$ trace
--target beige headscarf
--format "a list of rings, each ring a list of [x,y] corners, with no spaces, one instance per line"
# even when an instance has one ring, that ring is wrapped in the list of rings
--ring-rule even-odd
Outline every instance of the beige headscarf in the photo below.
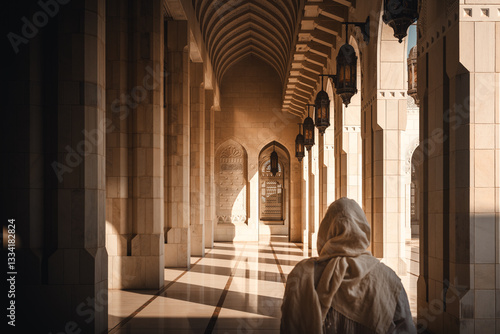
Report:
[[[362,210],[355,201],[347,198],[342,198],[331,204],[319,228],[317,246],[319,257],[303,260],[294,268],[288,277],[282,308],[282,333],[321,333],[327,313],[331,307],[346,317],[378,333],[386,333],[390,326],[395,312],[398,297],[402,287],[401,281],[393,271],[381,263],[368,251],[370,235],[370,227]]]

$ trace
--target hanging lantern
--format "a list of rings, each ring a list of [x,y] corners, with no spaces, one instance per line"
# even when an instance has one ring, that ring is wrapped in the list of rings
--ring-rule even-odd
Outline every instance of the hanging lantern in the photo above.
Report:
[[[353,95],[357,93],[357,56],[353,47],[346,42],[340,49],[336,59],[337,61],[336,89],[336,93],[341,97],[346,107],[348,106],[350,102]]]
[[[417,106],[419,106],[419,101],[417,91],[417,46],[414,46],[410,51],[407,63],[408,63],[408,95],[412,97],[414,100]]]
[[[336,58],[337,66],[337,74],[335,75],[325,74],[320,76],[322,77],[326,76],[332,79],[336,89],[336,94],[341,97],[346,107],[348,106],[351,100],[352,96],[358,92],[357,87],[357,62],[358,58],[354,49],[348,42],[348,24],[354,25],[360,28],[363,35],[364,40],[368,45],[370,38],[370,20],[369,16],[365,22],[341,22],[346,26],[345,30],[346,42],[340,49]],[[315,101],[316,107],[316,116],[318,116],[319,109],[321,114],[328,116],[328,122],[319,123],[320,119],[316,118],[317,126],[322,134],[329,125],[329,101],[328,94],[322,90],[318,94]]]
[[[295,157],[298,158],[298,161],[301,162],[305,155],[304,146],[304,137],[301,132],[302,132],[301,129],[302,123],[298,123],[299,125],[299,133],[296,137],[295,142]]]
[[[321,134],[324,134],[325,130],[330,126],[330,100],[328,95],[323,89],[323,75],[322,77],[322,87],[321,91],[317,95],[315,101],[315,124]]]
[[[279,170],[278,165],[278,155],[273,146],[273,152],[272,152],[270,157],[271,163],[271,167],[270,169],[273,176],[275,177]]]
[[[383,21],[394,29],[394,37],[398,38],[399,42],[401,43],[403,38],[407,36],[407,31],[409,26],[415,22],[419,18],[418,9],[418,0],[384,0],[384,8]]]
[[[313,120],[309,115],[309,106],[311,105],[307,104],[308,110],[308,117],[304,120],[303,124],[304,138],[304,145],[309,151],[314,145],[315,140],[314,135],[314,124]]]

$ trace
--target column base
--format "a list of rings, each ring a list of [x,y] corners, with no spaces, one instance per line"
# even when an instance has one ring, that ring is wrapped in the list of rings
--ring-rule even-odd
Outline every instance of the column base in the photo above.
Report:
[[[63,333],[108,333],[108,298],[107,281],[103,281],[93,285],[58,284],[44,285],[23,285],[18,295],[16,290],[16,298],[24,303],[16,303],[15,332],[29,333],[33,331],[33,327],[36,323],[37,332]],[[11,320],[7,317],[7,321]]]
[[[115,256],[111,258],[109,267],[110,273],[109,289],[159,289],[163,287],[164,283],[164,273],[162,263],[164,263],[163,255],[158,256]]]
[[[164,247],[165,252],[164,265],[165,268],[185,268],[190,269],[190,257],[187,244],[165,244]]]
[[[192,225],[191,226],[191,255],[193,256],[197,256],[204,257],[205,255],[205,228],[204,224],[194,224]]]
[[[23,278],[25,284],[16,293],[19,301],[26,301],[26,303],[15,303],[17,314],[15,324],[23,333],[25,327],[32,327],[36,321],[38,332],[59,332],[67,330],[68,319],[72,321],[71,325],[73,329],[77,328],[81,332],[98,333],[105,332],[107,327],[108,299],[107,289],[108,285],[108,255],[104,247],[90,249],[80,248],[59,248],[48,259],[48,284],[43,284],[37,280],[32,285],[27,278]],[[92,317],[88,316],[88,310],[92,310]]]
[[[214,246],[214,224],[213,220],[205,220],[205,248],[207,248],[212,249]]]
[[[309,239],[310,243],[309,244],[309,248],[313,250],[317,249],[317,233],[315,232],[309,234]]]
[[[302,243],[303,251],[303,256],[305,257],[309,257],[309,243],[308,234],[307,230],[304,230],[303,233],[302,237],[303,245]]]
[[[170,228],[167,232],[166,244],[164,244],[164,249],[165,259],[164,264],[165,268],[190,268],[191,244],[191,228]]]
[[[245,223],[216,223],[214,235],[214,240],[217,242],[223,242],[246,241],[250,242],[255,241],[259,241],[259,234],[258,228],[251,227]]]

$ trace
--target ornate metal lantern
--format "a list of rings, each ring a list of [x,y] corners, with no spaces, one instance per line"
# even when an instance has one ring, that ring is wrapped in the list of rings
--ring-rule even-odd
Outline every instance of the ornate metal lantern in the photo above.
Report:
[[[414,100],[417,106],[419,105],[419,101],[417,91],[417,46],[414,46],[410,51],[407,63],[408,63],[408,95],[412,97]]]
[[[301,130],[302,123],[298,123],[299,125],[299,133],[296,137],[295,142],[295,157],[299,160],[297,161],[301,162],[305,155],[304,146],[304,137]]]
[[[400,44],[405,36],[406,38],[408,27],[415,22],[418,18],[418,0],[384,0],[384,8],[383,21],[394,29],[394,37],[398,38]]]
[[[308,110],[308,117],[304,120],[303,124],[304,138],[304,145],[309,151],[314,145],[315,141],[314,128],[314,124],[313,120],[309,115],[309,110],[310,104],[307,104]]]
[[[346,42],[342,47],[341,47],[337,56],[337,66],[336,87],[336,91],[338,95],[340,95],[346,107],[348,106],[350,102],[353,95],[357,93],[357,60],[358,58],[353,47]]]
[[[322,77],[326,76],[332,79],[336,89],[336,93],[341,97],[346,107],[348,106],[351,100],[352,96],[358,92],[357,87],[357,62],[358,58],[354,49],[351,45],[348,44],[348,25],[352,24],[360,28],[365,42],[369,44],[370,36],[369,32],[370,30],[370,20],[369,16],[365,22],[344,22],[346,29],[345,36],[346,34],[346,42],[340,49],[336,58],[337,66],[337,75],[321,75]],[[324,96],[328,97],[326,93],[323,91],[318,93],[316,100],[316,105],[318,105],[318,98],[324,99]],[[320,95],[324,95],[321,98]]]
[[[270,158],[271,162],[271,166],[270,170],[273,176],[276,176],[279,170],[278,165],[278,155],[276,151],[275,150],[275,146],[273,146],[273,151],[271,154]]]
[[[323,75],[322,77],[322,87],[321,91],[317,95],[315,101],[315,124],[321,134],[324,134],[325,130],[330,126],[330,100],[328,95],[323,89]]]

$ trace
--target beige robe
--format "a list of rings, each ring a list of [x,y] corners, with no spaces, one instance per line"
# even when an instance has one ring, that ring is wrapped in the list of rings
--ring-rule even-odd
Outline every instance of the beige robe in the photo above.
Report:
[[[282,316],[281,329],[282,333],[322,333],[330,320],[341,320],[354,331],[346,331],[342,333],[389,333],[394,330],[394,318],[400,294],[404,290],[398,276],[389,268],[383,264],[366,250],[369,246],[370,228],[363,211],[355,201],[345,198],[333,202],[329,208],[320,226],[318,233],[318,251],[321,257],[304,260],[297,264],[288,277],[282,308]],[[412,314],[407,312],[410,320]]]

